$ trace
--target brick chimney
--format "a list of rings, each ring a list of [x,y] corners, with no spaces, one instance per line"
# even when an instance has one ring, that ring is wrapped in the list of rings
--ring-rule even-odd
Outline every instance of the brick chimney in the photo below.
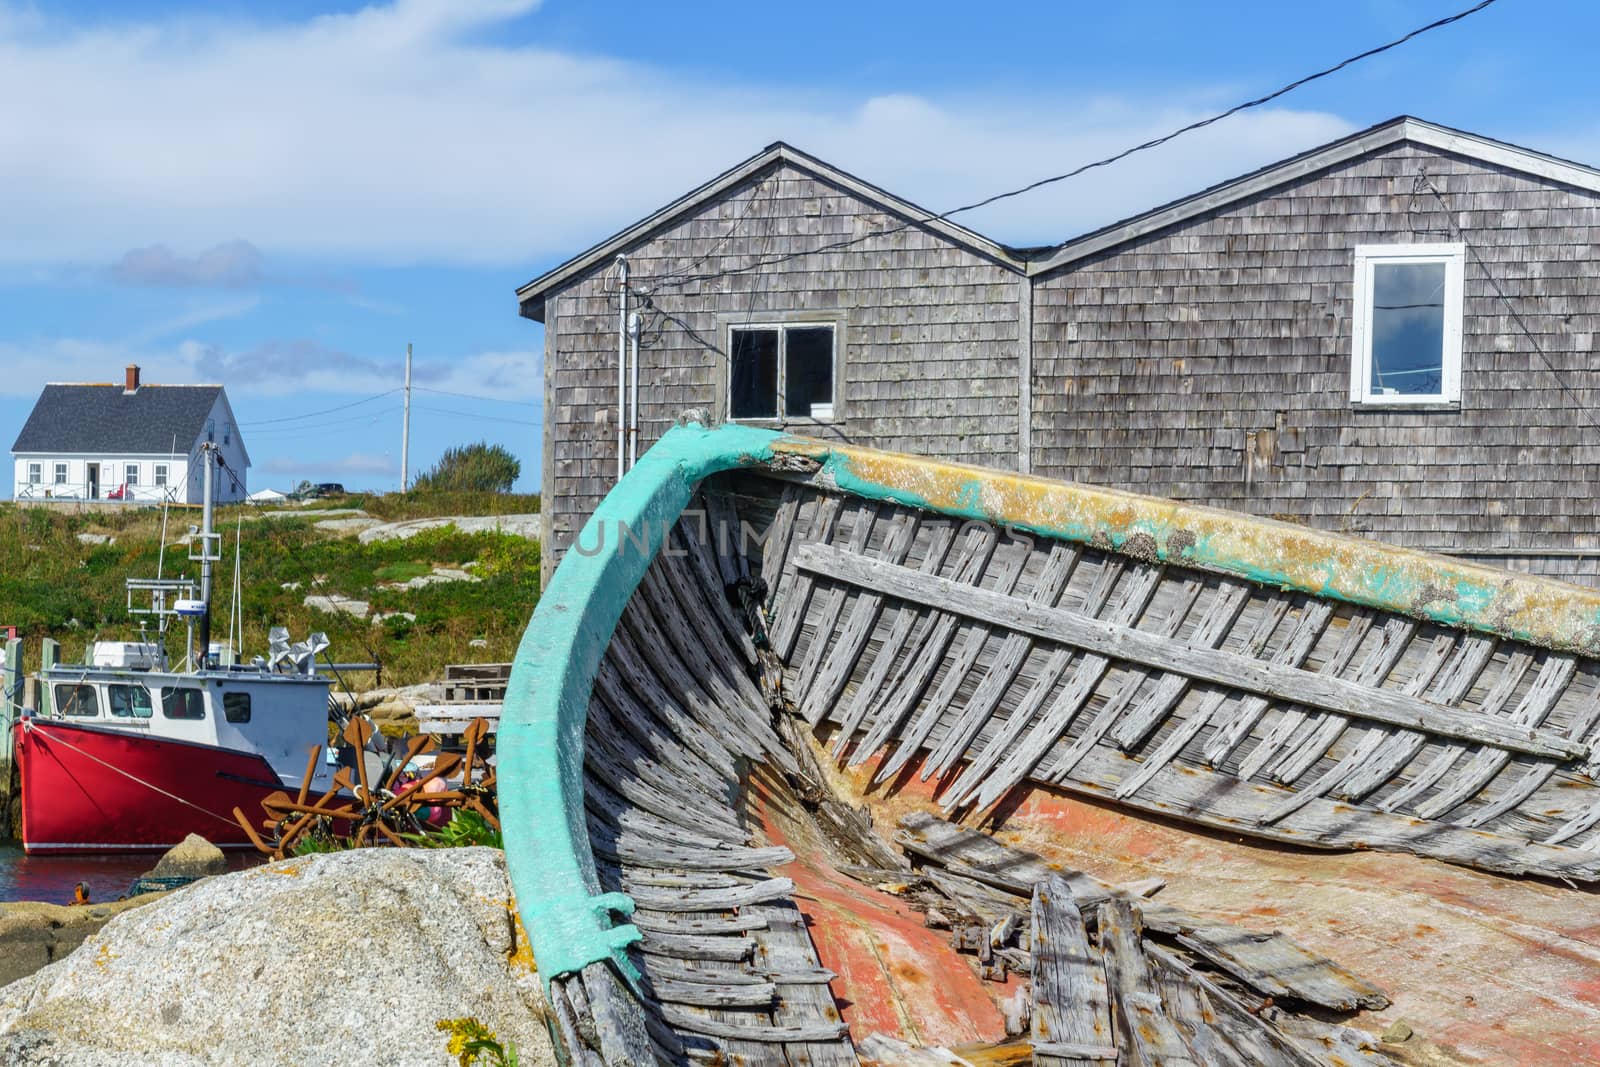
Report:
[[[130,394],[134,393],[140,388],[140,367],[136,364],[130,364],[126,367],[125,376],[125,393]]]

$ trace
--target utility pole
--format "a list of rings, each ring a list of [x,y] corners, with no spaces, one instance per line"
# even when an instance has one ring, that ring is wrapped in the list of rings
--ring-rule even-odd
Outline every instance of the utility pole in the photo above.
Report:
[[[400,488],[402,493],[408,489],[409,417],[411,401],[412,355],[412,344],[408,342],[406,354],[404,394],[404,407],[402,437],[401,473]]]

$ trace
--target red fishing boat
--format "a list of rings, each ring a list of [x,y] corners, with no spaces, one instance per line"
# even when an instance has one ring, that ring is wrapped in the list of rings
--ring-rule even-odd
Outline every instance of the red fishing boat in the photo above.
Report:
[[[273,791],[329,788],[333,770],[321,757],[327,734],[330,679],[317,673],[316,659],[328,646],[324,634],[293,645],[282,628],[272,630],[270,655],[245,664],[233,663],[231,649],[217,650],[210,641],[211,564],[219,559],[220,537],[212,531],[211,489],[213,449],[204,449],[206,501],[202,528],[193,535],[190,558],[202,565],[198,599],[192,582],[184,579],[129,580],[130,593],[149,593],[150,605],[133,613],[158,620],[158,640],[95,643],[85,665],[58,664],[49,653],[39,677],[38,708],[24,713],[11,726],[20,781],[23,847],[30,853],[165,850],[194,832],[222,847],[247,847],[251,844],[232,814],[234,807],[253,812]],[[188,623],[191,670],[169,670],[162,634],[176,618]]]

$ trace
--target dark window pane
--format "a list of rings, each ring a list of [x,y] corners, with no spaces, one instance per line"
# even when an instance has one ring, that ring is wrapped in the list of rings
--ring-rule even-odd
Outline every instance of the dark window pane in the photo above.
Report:
[[[776,329],[734,329],[732,333],[730,412],[731,418],[774,418],[777,413],[777,369],[778,333]]]
[[[111,685],[108,691],[109,710],[114,717],[147,719],[152,717],[153,713],[151,698],[148,690],[143,685]]]
[[[251,716],[251,699],[249,693],[237,692],[226,692],[223,697],[223,705],[226,720],[231,723],[249,723]]]
[[[205,716],[204,699],[203,694],[199,689],[175,688],[164,690],[162,694],[163,713],[166,718],[180,720],[203,720]]]
[[[89,685],[57,684],[54,691],[55,704],[58,712],[68,716],[92,717],[98,715],[98,701],[95,688]]]
[[[833,397],[833,327],[816,327],[792,328],[786,332],[786,388],[785,409],[787,415],[807,417],[813,415],[813,405],[831,405]]]
[[[1444,327],[1444,295],[1446,271],[1445,263],[1377,263],[1373,268],[1371,391],[1373,395],[1441,394],[1442,390]]]

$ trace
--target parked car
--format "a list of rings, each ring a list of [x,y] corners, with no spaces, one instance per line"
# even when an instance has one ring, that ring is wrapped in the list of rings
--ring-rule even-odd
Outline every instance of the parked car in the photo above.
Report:
[[[331,496],[339,496],[346,495],[346,488],[340,483],[316,483],[302,482],[297,488],[293,495],[294,499],[307,500],[318,499]]]

